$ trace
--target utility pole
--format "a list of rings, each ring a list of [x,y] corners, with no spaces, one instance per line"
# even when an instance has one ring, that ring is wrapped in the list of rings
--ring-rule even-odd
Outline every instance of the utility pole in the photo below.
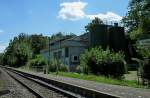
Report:
[[[50,37],[48,37],[48,64],[45,70],[46,70],[46,73],[49,74],[50,61]]]
[[[48,66],[47,73],[49,74],[50,61],[50,36],[48,39]]]
[[[48,61],[48,65],[50,65],[50,37],[47,39],[49,39],[49,43],[48,41],[49,47],[49,54]]]

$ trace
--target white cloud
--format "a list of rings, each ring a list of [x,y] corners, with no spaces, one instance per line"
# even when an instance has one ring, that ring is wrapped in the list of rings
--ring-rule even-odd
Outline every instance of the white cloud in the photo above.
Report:
[[[114,21],[119,22],[122,18],[122,17],[112,12],[107,12],[106,14],[100,13],[96,15],[86,15],[86,17],[90,19],[95,19],[93,18],[97,17],[103,20],[104,21],[108,21],[109,22]]]
[[[4,52],[4,51],[8,45],[8,43],[0,43],[0,53]]]
[[[88,3],[86,2],[79,1],[77,2],[65,2],[60,4],[61,9],[60,9],[59,13],[58,18],[66,20],[70,20],[74,21],[82,19],[95,19],[93,18],[98,17],[104,21],[111,22],[111,21],[114,22],[119,22],[122,18],[122,17],[112,12],[102,13],[97,14],[93,15],[94,14],[89,15],[91,14],[86,14],[84,11],[84,9]]]
[[[74,21],[77,20],[82,19],[86,16],[83,10],[87,4],[88,3],[84,2],[79,1],[77,2],[67,2],[60,4],[61,10],[60,8],[59,15],[58,17],[62,19],[66,19]]]

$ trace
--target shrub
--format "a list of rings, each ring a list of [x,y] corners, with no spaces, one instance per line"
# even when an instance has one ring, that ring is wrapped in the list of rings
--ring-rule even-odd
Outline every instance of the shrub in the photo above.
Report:
[[[46,66],[48,67],[46,68],[47,70],[48,73],[49,71],[52,72],[64,71],[68,71],[68,67],[60,62],[60,61],[56,59],[52,59],[54,60],[51,60],[50,64]]]
[[[150,58],[150,46],[148,47],[143,46],[145,45],[139,45],[138,43],[136,44],[137,52],[144,58]]]
[[[76,67],[76,70],[78,73],[82,73],[89,74],[90,71],[87,65],[83,66],[85,65],[80,65]]]
[[[150,61],[147,62],[146,61],[143,67],[143,77],[148,80],[150,81]]]
[[[148,46],[140,45],[138,42],[136,43],[137,51],[142,57],[140,61],[139,59],[139,65],[140,65],[139,69],[141,73],[143,81],[147,80],[145,81],[147,81],[149,86],[150,86],[150,46],[146,45]]]
[[[129,35],[132,40],[136,40],[140,38],[141,36],[142,38],[143,33],[141,32],[143,32],[142,28],[137,28],[139,29],[133,30],[133,31],[129,33]]]
[[[103,75],[107,77],[120,78],[125,74],[127,69],[124,62],[124,57],[123,53],[119,52],[120,53],[114,53],[116,52],[112,51],[108,48],[105,50],[100,47],[98,48],[92,48],[92,49],[88,51],[88,50],[84,53],[86,54],[82,54],[80,61],[80,66],[82,70],[82,72],[87,74],[88,73],[98,74]]]
[[[143,63],[142,62],[139,69],[141,73],[141,75],[143,80],[143,84],[146,84],[144,82],[147,81],[149,83],[146,85],[150,86],[150,59],[145,59],[142,61]]]
[[[27,62],[28,66],[32,67],[35,66],[42,66],[47,65],[47,63],[43,56],[39,55],[36,55],[33,59],[29,60],[28,64]]]

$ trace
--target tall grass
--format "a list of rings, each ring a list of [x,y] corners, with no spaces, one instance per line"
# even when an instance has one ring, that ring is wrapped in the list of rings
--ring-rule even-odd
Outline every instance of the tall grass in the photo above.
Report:
[[[58,75],[67,77],[80,79],[93,81],[101,83],[111,84],[116,85],[125,86],[132,87],[141,88],[145,87],[140,84],[138,85],[137,81],[135,80],[128,80],[122,79],[124,80],[119,80],[111,78],[107,78],[102,76],[100,76],[89,74],[90,75],[82,74],[68,72],[61,72],[57,73],[57,74]],[[56,73],[52,73],[50,74],[56,75],[56,74]]]

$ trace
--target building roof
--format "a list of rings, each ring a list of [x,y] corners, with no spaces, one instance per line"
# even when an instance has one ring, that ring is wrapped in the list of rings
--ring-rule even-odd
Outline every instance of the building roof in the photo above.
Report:
[[[52,46],[52,45],[55,45],[55,43],[59,43],[60,42],[61,44],[68,45],[68,48],[70,45],[72,46],[71,44],[67,44],[68,42],[74,42],[74,44],[76,44],[77,45],[77,43],[79,44],[80,43],[80,45],[79,46],[88,46],[88,43],[89,41],[88,41],[88,33],[85,33],[79,36],[75,36],[75,37],[65,37],[65,38],[57,39],[57,40],[54,40],[50,42],[50,44]],[[43,49],[43,50],[41,50],[41,52],[45,52],[48,51],[49,49]],[[75,42],[77,42],[75,43]],[[66,44],[65,44],[66,43]]]
[[[65,36],[65,37],[57,39],[50,41],[50,45],[51,44],[62,41],[72,38],[73,37],[67,36]]]

